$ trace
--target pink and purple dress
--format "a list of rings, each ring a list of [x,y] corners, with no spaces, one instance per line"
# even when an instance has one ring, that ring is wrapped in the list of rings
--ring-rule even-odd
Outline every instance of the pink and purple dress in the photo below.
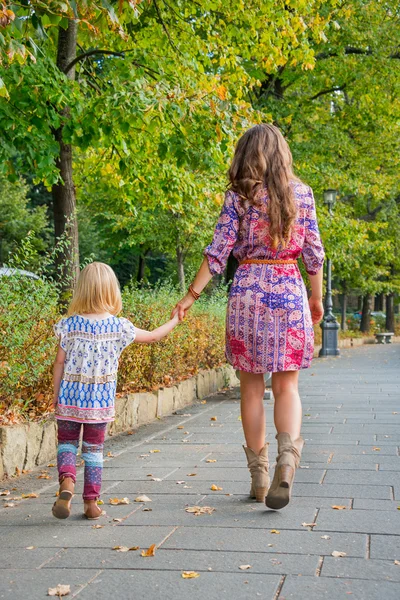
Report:
[[[314,335],[306,288],[297,264],[241,264],[236,272],[230,291],[226,324],[226,358],[235,369],[255,373],[290,371],[308,368],[312,361],[314,346]],[[300,182],[293,182],[295,199],[297,206],[297,216],[289,244],[282,250],[273,250],[270,243],[269,221],[267,213],[268,197],[267,191],[262,195],[260,208],[244,202],[234,191],[228,191],[214,234],[213,241],[205,250],[211,272],[216,275],[224,271],[231,250],[239,262],[249,259],[288,260],[302,257],[307,273],[315,274],[323,267],[324,253],[318,227],[313,193],[311,188]]]

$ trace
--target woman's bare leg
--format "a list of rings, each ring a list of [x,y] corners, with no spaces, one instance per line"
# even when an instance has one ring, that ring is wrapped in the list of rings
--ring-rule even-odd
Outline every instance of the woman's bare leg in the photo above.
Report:
[[[240,371],[240,377],[241,399],[241,413],[243,429],[247,447],[252,449],[257,455],[265,444],[265,440],[266,426],[263,400],[265,389],[264,378],[263,374],[257,374]]]
[[[287,371],[285,372],[277,372],[272,374],[272,388],[275,400],[274,407],[274,420],[277,433],[289,433],[292,439],[297,439],[300,435],[302,419],[302,407],[298,389],[298,381],[299,371]]]

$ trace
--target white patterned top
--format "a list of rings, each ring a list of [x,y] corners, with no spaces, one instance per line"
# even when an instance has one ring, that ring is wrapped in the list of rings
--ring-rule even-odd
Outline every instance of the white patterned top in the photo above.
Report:
[[[56,409],[56,418],[60,419],[91,423],[113,421],[115,414],[115,398],[119,358],[122,352],[135,338],[135,329],[132,323],[126,318],[111,317],[104,319],[91,319],[78,315],[63,319],[54,326],[55,333],[59,338],[60,347],[66,352],[63,376],[60,387],[58,402]]]

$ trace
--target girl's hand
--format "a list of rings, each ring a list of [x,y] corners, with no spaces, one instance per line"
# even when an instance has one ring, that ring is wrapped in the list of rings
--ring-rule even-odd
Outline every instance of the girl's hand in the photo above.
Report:
[[[171,314],[171,318],[175,317],[175,315],[178,315],[179,321],[182,321],[186,315],[187,312],[191,307],[195,301],[194,297],[188,292],[185,297],[178,302],[174,308]]]
[[[322,319],[324,314],[324,310],[323,303],[321,298],[314,298],[312,295],[309,299],[309,305],[311,313],[312,321],[313,324],[318,324]]]

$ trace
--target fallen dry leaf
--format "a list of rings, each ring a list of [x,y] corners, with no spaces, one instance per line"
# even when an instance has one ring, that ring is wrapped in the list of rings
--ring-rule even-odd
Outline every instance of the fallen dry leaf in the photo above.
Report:
[[[331,539],[330,536],[326,535],[321,536],[321,540],[322,539],[328,540]]]
[[[280,531],[275,529],[273,529],[269,532],[272,534],[280,534]]]
[[[10,495],[10,491],[8,490],[3,490],[1,491],[0,492],[0,496],[6,496]]]
[[[115,457],[115,456],[110,450],[107,454],[107,457]]]
[[[239,569],[243,570],[247,570],[251,568],[251,565],[241,565],[240,564]]]
[[[114,523],[115,522],[119,522],[118,523],[123,521],[123,519],[121,518],[113,518]]]
[[[186,482],[182,480],[180,481],[176,481],[176,484],[180,484],[178,485],[183,484]]]
[[[147,496],[145,495],[141,495],[137,497],[136,497],[134,501],[137,502],[149,502],[153,501]]]
[[[208,401],[204,400],[199,403],[203,404],[206,404],[207,402]]]
[[[49,588],[48,591],[48,596],[56,596],[60,597],[65,596],[70,594],[71,590],[69,585],[58,584],[55,588]]]
[[[344,510],[348,507],[344,505],[332,505],[331,508],[337,510]]]
[[[187,475],[187,476],[192,477],[196,476],[198,474],[196,473],[190,473],[188,474]]]
[[[184,426],[178,426],[177,429],[179,430],[183,430],[184,428]]]
[[[104,525],[96,524],[91,527],[94,529],[99,529],[104,527]]]
[[[32,472],[32,470],[27,469],[23,469],[22,472],[22,474],[27,474]]]
[[[215,459],[208,459],[207,458],[206,463],[214,463],[218,461]]]
[[[242,418],[240,414],[237,419],[238,421],[242,421]]]
[[[21,471],[18,466],[17,468],[16,466],[15,471],[15,476],[19,476],[21,475]]]
[[[97,500],[97,505],[104,505],[104,501],[102,500]]]
[[[127,431],[127,435],[132,435],[135,433],[133,431],[129,431],[128,433]]]
[[[50,463],[46,466],[49,468],[50,468],[57,466],[53,463]]]
[[[162,452],[158,449],[154,449],[149,451],[151,452],[149,453],[157,453]]]
[[[163,480],[161,478],[153,477],[150,479],[153,481],[159,482]]]
[[[222,491],[223,489],[223,488],[218,486],[214,484],[213,483],[210,489],[213,491]]]
[[[128,505],[130,502],[128,498],[126,497],[122,498],[110,498],[109,500],[109,504],[114,505]]]
[[[51,479],[51,476],[47,474],[44,473],[40,475],[36,478],[41,479],[47,479],[45,480]]]
[[[131,547],[121,546],[116,546],[111,549],[121,552],[135,551],[137,550],[141,547],[137,546]]]
[[[306,528],[312,529],[318,524],[314,522],[312,523],[307,523],[303,522],[302,525],[304,527],[308,527]]]
[[[4,506],[4,508],[11,508],[16,506],[17,505],[11,502],[8,502],[2,506]]]
[[[214,416],[209,419],[212,421],[217,421],[217,417],[215,416]]]
[[[153,510],[152,508],[146,507],[144,507],[142,512],[148,512]]]
[[[394,560],[394,564],[398,566],[400,566],[400,561],[398,560]]]
[[[189,513],[193,513],[196,517],[197,516],[204,514],[212,514],[215,510],[216,509],[208,506],[201,506],[203,507],[197,506],[191,506],[193,507],[188,507],[184,510]]]
[[[35,546],[30,546],[25,548],[28,550],[32,550],[35,549]]]
[[[34,493],[30,493],[26,494],[22,494],[21,498],[22,497],[24,499],[31,499],[38,498],[39,496],[38,494]]]
[[[373,449],[372,447],[373,451],[379,451],[382,449],[379,447],[373,447]]]
[[[188,579],[197,578],[201,575],[197,572],[193,571],[183,571],[181,575],[183,577],[181,578]]]
[[[347,555],[347,553],[338,551],[333,551],[332,554],[333,557],[343,557]]]
[[[147,550],[143,550],[141,554],[141,556],[146,557],[151,557],[155,555],[156,545],[157,544],[152,544]]]

